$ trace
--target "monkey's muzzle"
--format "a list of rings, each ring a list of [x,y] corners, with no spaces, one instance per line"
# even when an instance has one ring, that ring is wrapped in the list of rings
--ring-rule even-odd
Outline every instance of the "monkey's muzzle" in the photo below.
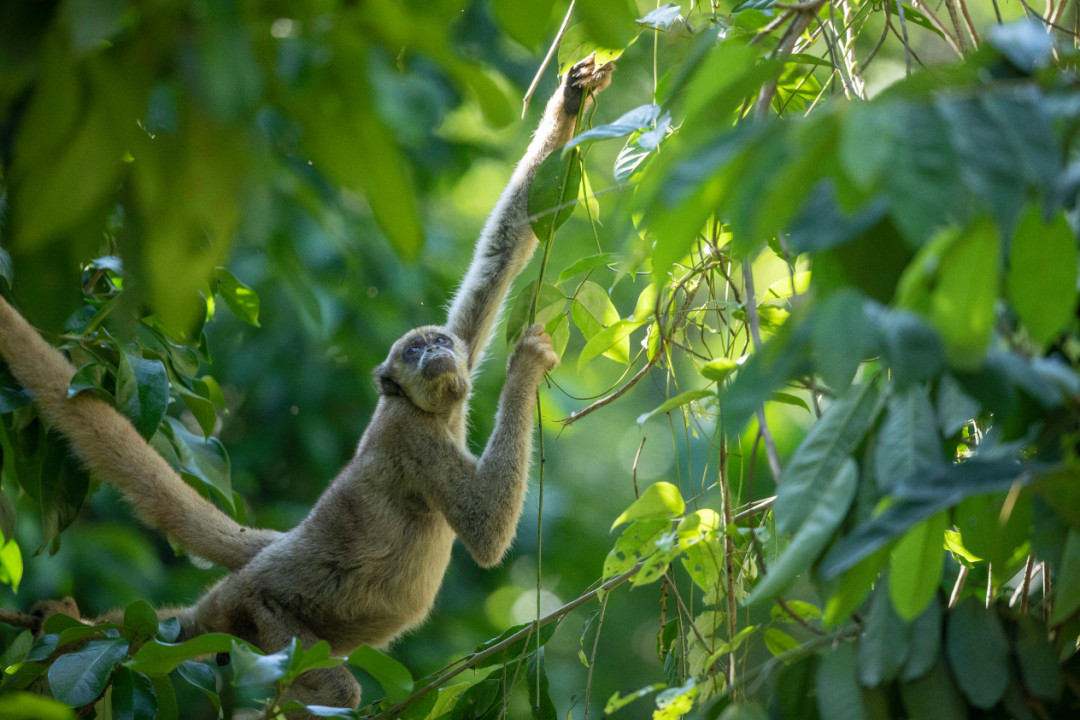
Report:
[[[425,350],[420,362],[420,368],[422,375],[426,378],[433,378],[448,372],[452,372],[456,371],[456,359],[452,350],[442,347],[435,347],[429,346]]]

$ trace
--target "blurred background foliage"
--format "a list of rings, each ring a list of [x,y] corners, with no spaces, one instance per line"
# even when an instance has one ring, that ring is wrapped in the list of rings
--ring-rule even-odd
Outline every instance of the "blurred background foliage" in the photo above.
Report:
[[[1015,593],[1006,583],[1032,553],[1080,577],[1075,511],[1049,512],[1050,501],[1023,499],[1042,527],[1029,518],[1008,547],[993,546],[977,518],[1001,516],[1010,484],[988,496],[962,485],[946,503],[950,531],[981,539],[982,556],[956,541],[942,554],[945,520],[927,530],[918,508],[891,526],[890,534],[928,533],[909,584],[920,596],[886,595],[884,579],[859,613],[883,560],[857,588],[801,581],[792,589],[757,582],[803,528],[795,518],[823,508],[817,493],[860,488],[784,568],[794,578],[838,546],[849,579],[864,559],[842,543],[900,493],[873,466],[884,461],[898,475],[966,460],[989,434],[988,457],[1042,461],[1065,478],[1050,489],[1059,505],[1075,508],[1076,294],[1074,5],[1050,4],[1041,25],[992,26],[1032,13],[1021,4],[960,4],[958,16],[919,4],[840,2],[793,8],[770,1],[708,4],[578,1],[559,51],[520,121],[521,100],[570,6],[561,1],[303,3],[169,0],[11,1],[0,6],[0,141],[4,288],[46,336],[70,349],[86,387],[113,397],[196,486],[235,513],[263,527],[291,528],[352,453],[376,399],[369,373],[405,328],[436,322],[556,80],[555,67],[595,51],[619,57],[613,86],[600,97],[583,150],[583,199],[553,243],[536,309],[565,352],[542,395],[544,486],[534,479],[514,550],[497,571],[482,571],[458,548],[431,620],[389,651],[420,678],[511,627],[558,608],[597,582],[656,554],[654,531],[691,516],[707,546],[736,563],[712,575],[665,560],[653,577],[576,610],[545,645],[545,668],[557,717],[619,711],[625,717],[730,716],[825,717],[844,692],[864,694],[857,717],[913,716],[921,692],[935,717],[963,717],[954,684],[911,690],[933,664],[951,662],[962,686],[977,646],[955,659],[928,641],[913,645],[929,664],[899,680],[906,656],[855,686],[850,642],[866,618],[882,653],[932,601],[970,573],[966,595]],[[133,520],[114,494],[63,457],[7,377],[0,400],[6,414],[1,529],[23,551],[21,576],[5,564],[4,607],[73,594],[87,616],[143,598],[155,604],[191,602],[214,578]],[[866,409],[841,458],[795,450],[833,400]],[[750,506],[775,494],[774,473],[787,464],[834,468],[827,482],[788,496],[786,520]],[[490,431],[506,348],[497,338],[475,394],[471,440],[479,448]],[[657,480],[679,487],[646,502],[618,547],[611,523]],[[559,425],[651,365],[657,367],[608,407]],[[1060,660],[1071,659],[1077,616],[1066,612],[1053,627]],[[191,691],[181,717],[213,716],[212,703]],[[540,252],[515,287],[531,301],[541,264]],[[1047,237],[1054,250],[1005,250],[1015,237]],[[1044,692],[1037,717],[1076,709],[1075,696],[1051,703]],[[974,696],[1007,716],[1025,716],[990,690]],[[544,704],[518,691],[508,708],[514,718]],[[751,609],[729,612],[728,602],[764,585]],[[977,634],[984,615],[964,610],[972,618],[953,645]],[[365,704],[383,696],[379,684],[365,677]],[[132,399],[133,388],[150,388],[157,404]],[[814,699],[815,680],[840,689]],[[523,317],[510,308],[508,334]],[[1061,367],[1038,364],[1056,351]]]

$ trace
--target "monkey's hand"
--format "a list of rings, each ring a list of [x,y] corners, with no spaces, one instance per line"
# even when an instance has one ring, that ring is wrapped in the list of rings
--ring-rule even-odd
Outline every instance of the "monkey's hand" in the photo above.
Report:
[[[610,62],[597,66],[595,59],[595,52],[573,66],[566,76],[563,87],[563,109],[569,115],[576,115],[580,111],[583,97],[600,92],[610,84],[614,63]]]
[[[508,363],[508,374],[522,374],[538,384],[545,373],[559,365],[559,359],[552,346],[551,339],[544,329],[542,324],[537,323],[528,328],[523,334],[512,354]]]

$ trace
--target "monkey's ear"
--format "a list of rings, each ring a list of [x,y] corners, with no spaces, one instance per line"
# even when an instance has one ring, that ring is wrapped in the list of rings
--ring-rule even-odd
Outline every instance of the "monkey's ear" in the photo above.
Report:
[[[393,379],[388,363],[384,362],[375,368],[373,374],[374,378],[379,394],[388,397],[405,395],[399,383]]]

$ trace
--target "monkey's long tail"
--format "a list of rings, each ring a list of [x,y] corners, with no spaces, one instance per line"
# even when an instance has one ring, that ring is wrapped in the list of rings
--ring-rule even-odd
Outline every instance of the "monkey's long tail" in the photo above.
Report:
[[[60,351],[48,344],[11,305],[0,296],[0,352],[21,384],[33,393],[42,417],[68,439],[73,449],[89,468],[122,491],[140,519],[163,530],[190,552],[233,570],[240,568],[279,534],[274,531],[242,527],[190,487],[166,461],[144,441],[129,421],[103,400],[86,393],[67,399],[67,391],[75,370]]]

